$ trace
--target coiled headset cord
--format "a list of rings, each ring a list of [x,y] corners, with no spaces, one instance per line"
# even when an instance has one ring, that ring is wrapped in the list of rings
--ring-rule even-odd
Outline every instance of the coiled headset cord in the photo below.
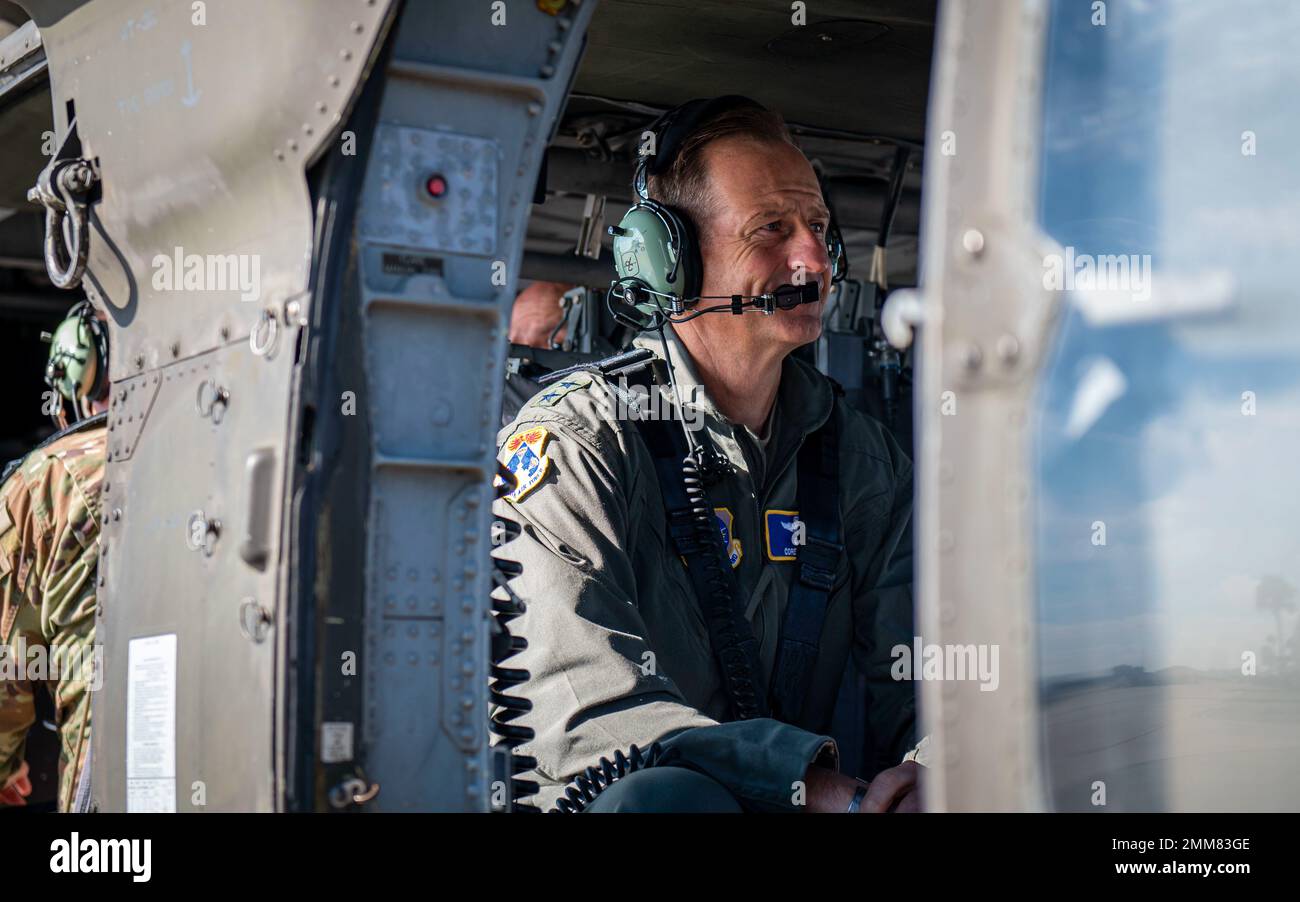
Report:
[[[633,744],[626,755],[622,750],[616,751],[613,761],[602,756],[596,766],[589,767],[570,782],[549,813],[580,813],[588,808],[601,793],[614,783],[631,773],[657,766],[669,764],[677,758],[676,750],[665,752],[659,743],[655,742],[644,752]]]
[[[742,720],[766,716],[762,700],[754,681],[758,666],[756,643],[747,621],[735,598],[733,576],[726,568],[722,554],[717,551],[719,536],[712,505],[707,496],[706,485],[716,480],[726,463],[717,461],[708,446],[698,441],[682,423],[688,449],[681,466],[687,501],[686,522],[672,524],[684,528],[678,531],[678,551],[702,566],[706,590],[702,601],[711,645],[721,668],[735,717]],[[664,350],[669,380],[678,410],[682,410],[683,402],[675,380],[670,348],[662,323],[658,330]]]
[[[733,602],[732,575],[724,569],[723,557],[716,552],[692,555],[692,564],[702,565],[710,603],[704,606],[707,627],[715,654],[723,673],[736,718],[742,720],[765,716],[754,681],[754,663],[746,647],[754,644],[753,636],[741,612],[737,611]],[[704,452],[697,445],[682,462],[683,479],[688,499],[692,544],[713,551],[718,541],[718,529],[711,505],[705,493],[705,479],[699,458]]]
[[[510,692],[531,677],[526,668],[506,667],[504,662],[527,648],[528,643],[523,637],[510,634],[509,623],[525,612],[526,606],[509,585],[510,580],[522,573],[523,567],[519,562],[500,557],[492,555],[494,587],[491,596],[493,619],[489,692],[491,703],[497,707],[491,718],[490,730],[509,751],[509,803],[511,812],[537,813],[539,809],[520,800],[537,792],[539,786],[533,781],[520,779],[519,775],[536,768],[536,759],[516,752],[516,747],[532,739],[535,732],[530,728],[512,722],[532,709],[531,701]],[[497,545],[502,546],[520,534],[519,523],[505,517],[497,517],[494,529],[499,528],[506,533]],[[504,483],[498,490],[498,498],[513,486],[513,475],[498,464],[498,474]]]

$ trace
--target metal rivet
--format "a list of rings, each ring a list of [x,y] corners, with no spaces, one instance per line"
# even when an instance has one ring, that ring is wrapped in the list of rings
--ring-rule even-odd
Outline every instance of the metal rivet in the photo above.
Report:
[[[996,352],[999,358],[1007,365],[1013,365],[1019,355],[1020,348],[1018,340],[1014,335],[1008,334],[1004,334],[998,338],[996,345]]]

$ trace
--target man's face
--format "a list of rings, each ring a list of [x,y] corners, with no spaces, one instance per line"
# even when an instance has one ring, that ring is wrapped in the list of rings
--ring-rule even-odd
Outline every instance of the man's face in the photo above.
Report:
[[[703,148],[704,159],[714,210],[708,222],[702,224],[703,296],[758,295],[771,292],[783,284],[816,283],[822,300],[769,315],[749,311],[739,317],[717,312],[695,321],[719,339],[741,342],[737,350],[761,344],[784,354],[819,337],[831,266],[824,243],[830,217],[812,166],[798,149],[783,142],[759,142],[742,137],[719,139]],[[720,302],[702,301],[700,307]]]

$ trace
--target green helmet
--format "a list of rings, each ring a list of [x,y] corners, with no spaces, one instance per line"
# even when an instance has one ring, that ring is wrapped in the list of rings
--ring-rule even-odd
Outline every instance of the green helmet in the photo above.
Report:
[[[51,346],[44,379],[47,385],[70,403],[79,418],[82,401],[100,400],[106,394],[108,362],[106,329],[96,317],[94,309],[88,301],[82,301],[73,308],[51,335],[47,333]]]

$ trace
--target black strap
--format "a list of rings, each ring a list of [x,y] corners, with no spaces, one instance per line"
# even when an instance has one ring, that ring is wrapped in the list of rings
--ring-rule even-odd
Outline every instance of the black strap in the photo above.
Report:
[[[838,430],[833,403],[831,414],[824,425],[810,435],[799,451],[797,462],[797,504],[805,532],[804,541],[796,550],[795,577],[788,597],[771,689],[772,705],[776,717],[790,723],[796,722],[811,684],[819,649],[820,636],[839,561],[844,552],[841,519],[838,502],[839,475]]]
[[[657,359],[652,350],[641,348],[634,348],[595,361],[577,364],[542,375],[535,380],[540,385],[546,385],[573,374],[581,372],[597,372],[603,375],[612,375],[629,374],[645,370],[651,362]]]
[[[758,644],[745,616],[745,605],[736,576],[728,561],[712,505],[705,492],[701,475],[687,458],[690,452],[680,423],[669,420],[638,419],[637,424],[653,460],[667,516],[669,536],[676,552],[685,560],[687,573],[704,617],[714,655],[721,670],[734,717],[741,720],[769,716],[759,680],[761,672]],[[629,383],[648,385],[651,375],[648,367],[629,375]]]

